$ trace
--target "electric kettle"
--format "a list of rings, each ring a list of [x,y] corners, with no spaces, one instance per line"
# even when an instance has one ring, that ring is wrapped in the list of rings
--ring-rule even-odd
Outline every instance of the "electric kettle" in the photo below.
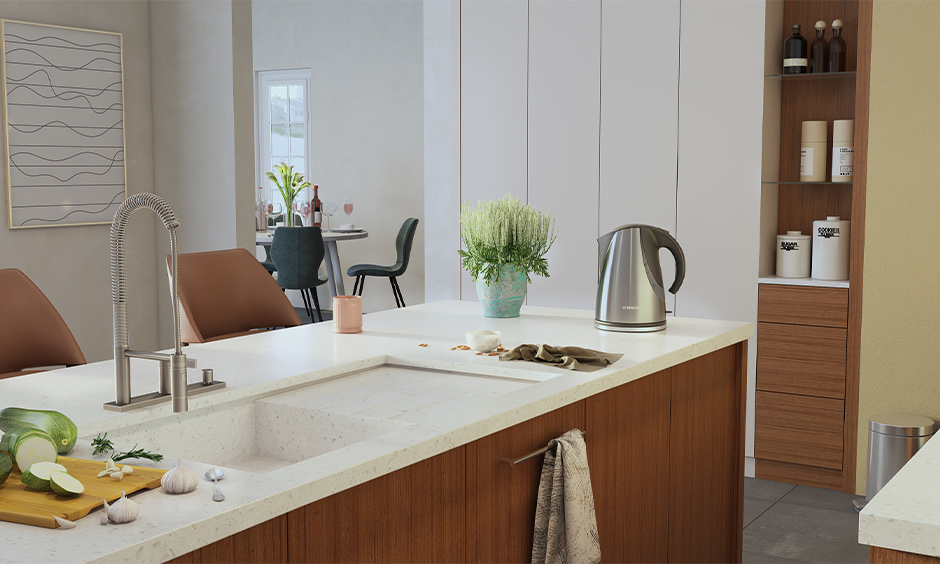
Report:
[[[677,241],[666,230],[649,225],[635,224],[622,226],[598,238],[599,274],[596,303],[595,327],[602,330],[629,332],[651,332],[665,329],[666,323],[665,293],[659,259],[659,249],[665,247],[671,252],[676,262],[676,275],[669,292],[676,293],[683,281],[685,272],[685,256]]]

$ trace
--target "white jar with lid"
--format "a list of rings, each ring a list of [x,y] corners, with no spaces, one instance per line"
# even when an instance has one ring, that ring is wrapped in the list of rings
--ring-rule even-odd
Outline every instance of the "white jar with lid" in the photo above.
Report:
[[[777,235],[776,268],[776,276],[786,278],[809,278],[811,271],[811,251],[812,239],[810,235],[804,235],[799,231],[788,231],[786,235]]]
[[[801,142],[800,175],[800,182],[824,182],[826,178],[826,167],[828,122],[824,121],[802,121]]]
[[[824,280],[848,280],[849,273],[850,222],[837,216],[828,216],[826,220],[818,220],[813,222],[812,263],[812,278]]]
[[[832,182],[841,182],[848,183],[853,181],[854,157],[854,137],[855,127],[854,120],[834,120],[833,125],[833,133],[831,178]]]

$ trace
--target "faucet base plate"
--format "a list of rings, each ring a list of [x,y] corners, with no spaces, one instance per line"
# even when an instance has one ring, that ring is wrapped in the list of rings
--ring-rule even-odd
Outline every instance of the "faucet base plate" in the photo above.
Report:
[[[139,408],[153,406],[165,402],[169,403],[171,400],[171,395],[158,392],[153,392],[132,397],[129,404],[119,405],[114,401],[103,404],[105,410],[120,412],[128,411]],[[187,396],[191,396],[202,393],[220,389],[227,387],[224,381],[215,380],[211,384],[195,383],[188,384],[187,389]]]

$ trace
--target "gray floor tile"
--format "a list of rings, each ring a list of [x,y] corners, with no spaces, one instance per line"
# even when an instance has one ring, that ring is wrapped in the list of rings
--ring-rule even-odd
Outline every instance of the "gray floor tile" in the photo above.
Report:
[[[799,485],[783,497],[782,501],[789,503],[852,513],[856,513],[852,501],[856,499],[864,499],[864,497],[845,493],[838,491],[802,485]]]
[[[745,478],[744,485],[744,494],[745,498],[752,498],[773,501],[777,501],[797,486],[793,484],[753,478]]]
[[[858,516],[852,513],[787,503],[780,500],[744,529],[744,547],[748,552],[814,563],[868,563],[868,546],[857,544]]]
[[[801,561],[767,555],[763,554],[744,551],[743,554],[742,564],[778,564],[801,563]]]
[[[773,500],[767,500],[745,496],[744,498],[743,517],[743,525],[745,528],[773,505],[777,501]]]

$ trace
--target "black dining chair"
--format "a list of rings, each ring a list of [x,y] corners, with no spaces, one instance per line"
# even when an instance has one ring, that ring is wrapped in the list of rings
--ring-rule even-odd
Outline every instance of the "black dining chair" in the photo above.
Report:
[[[396,245],[397,259],[394,265],[388,266],[383,266],[371,264],[358,264],[350,267],[347,271],[348,275],[356,278],[352,295],[362,295],[365,276],[388,277],[398,307],[406,307],[396,278],[404,274],[408,265],[414,237],[419,220],[415,218],[408,218],[403,223],[396,238]]]
[[[273,237],[270,253],[277,272],[277,283],[283,289],[300,289],[307,314],[313,319],[312,303],[315,308],[318,320],[323,321],[322,313],[317,295],[316,288],[328,281],[328,277],[320,277],[319,266],[323,262],[325,250],[320,227],[299,227],[295,228],[281,228],[276,230]]]
[[[271,246],[264,246],[265,253],[266,257],[262,264],[265,267],[269,274],[272,274],[277,270],[271,257],[270,250]],[[284,214],[282,213],[276,216],[268,216],[267,221],[268,227],[274,227],[278,221],[284,221]],[[303,225],[302,218],[300,214],[294,214],[294,225],[299,227]]]

